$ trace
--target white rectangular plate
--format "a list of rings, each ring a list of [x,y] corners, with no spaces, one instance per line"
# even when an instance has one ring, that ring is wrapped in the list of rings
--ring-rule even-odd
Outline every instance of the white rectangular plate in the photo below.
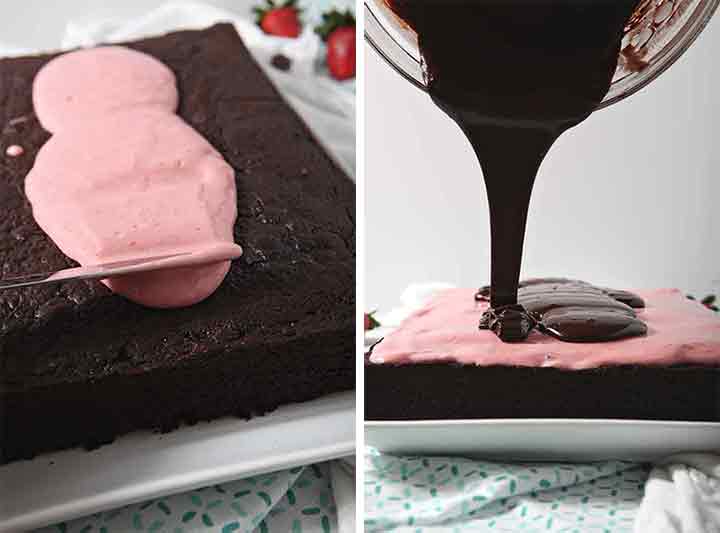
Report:
[[[355,449],[355,394],[349,392],[332,395],[309,402],[285,406],[267,415],[246,421],[228,418],[181,428],[168,434],[134,433],[93,451],[71,450],[40,456],[31,461],[21,461],[0,467],[0,532],[18,532],[157,497],[258,474],[327,460],[353,454]]]
[[[478,456],[487,459],[539,461],[587,461],[612,459],[649,461],[678,452],[707,451],[720,451],[720,423],[625,420],[549,419],[490,419],[484,420],[377,421],[365,423],[365,444],[387,453]]]

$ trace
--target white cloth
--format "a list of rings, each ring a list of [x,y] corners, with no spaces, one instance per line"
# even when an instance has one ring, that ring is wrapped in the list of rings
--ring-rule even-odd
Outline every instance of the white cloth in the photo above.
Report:
[[[356,516],[355,473],[355,457],[351,456],[339,460],[333,461],[330,468],[331,482],[333,494],[337,511],[338,533],[355,533]]]
[[[644,496],[634,524],[634,533],[720,533],[720,454],[711,454],[680,454],[669,457],[655,465],[646,484]]]

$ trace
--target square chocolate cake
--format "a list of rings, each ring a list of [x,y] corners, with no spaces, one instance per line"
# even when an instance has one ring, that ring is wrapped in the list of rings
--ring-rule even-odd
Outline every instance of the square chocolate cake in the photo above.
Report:
[[[478,330],[478,322],[489,303],[475,300],[473,289],[449,289],[439,293],[404,321],[400,327],[374,346],[365,361],[365,414],[367,420],[394,420],[540,418],[634,419],[720,422],[720,318],[699,303],[689,300],[677,290],[643,291],[644,308],[637,310],[637,315],[647,326],[647,335],[606,342],[568,343],[534,330],[525,341],[513,343],[502,342],[491,330]]]
[[[74,446],[95,447],[133,430],[171,430],[179,426],[226,416],[249,417],[266,413],[283,404],[303,401],[354,387],[355,291],[355,188],[265,76],[231,25],[221,24],[202,31],[184,31],[126,44],[160,60],[175,73],[180,98],[178,114],[209,141],[235,171],[238,213],[233,239],[244,249],[215,293],[196,305],[174,309],[154,309],[135,304],[96,281],[78,281],[0,291],[0,464]],[[0,260],[3,278],[75,266],[35,222],[23,185],[38,150],[50,138],[33,113],[32,86],[36,74],[54,55],[0,59],[0,116],[2,153],[12,144],[24,147],[24,155],[4,158],[0,167]]]

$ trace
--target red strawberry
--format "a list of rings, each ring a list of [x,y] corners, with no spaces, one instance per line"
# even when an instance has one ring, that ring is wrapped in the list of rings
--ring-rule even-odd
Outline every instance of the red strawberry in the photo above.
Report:
[[[353,14],[348,10],[343,13],[335,10],[323,14],[323,23],[314,30],[327,42],[327,65],[332,76],[339,81],[355,77],[356,52],[355,41],[355,19]]]
[[[711,294],[700,300],[700,303],[709,309],[716,312],[720,312],[720,306],[717,305],[717,301],[716,296]],[[687,295],[687,299],[696,300],[695,296]]]
[[[716,296],[714,295],[709,295],[702,299],[701,303],[707,308],[717,312],[719,309],[717,305],[716,304]]]
[[[327,56],[327,62],[330,73],[336,80],[343,80],[355,77],[356,61],[356,40],[354,27],[341,27],[332,32],[328,39],[327,45],[328,49]]]
[[[256,15],[256,22],[262,29],[266,33],[271,35],[294,38],[298,37],[301,33],[302,27],[300,20],[300,10],[296,5],[296,0],[286,0],[281,4],[276,4],[274,0],[266,0],[264,7],[256,7],[252,9]]]
[[[380,323],[373,317],[374,313],[364,313],[364,330],[366,331],[374,329],[380,326]]]

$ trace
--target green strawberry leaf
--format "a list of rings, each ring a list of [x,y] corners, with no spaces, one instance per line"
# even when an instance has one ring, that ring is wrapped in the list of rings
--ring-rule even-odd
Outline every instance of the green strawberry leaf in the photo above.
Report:
[[[322,23],[315,28],[315,33],[321,37],[323,41],[327,41],[330,34],[339,27],[356,26],[355,17],[350,8],[343,12],[336,9],[333,9],[322,14]]]

